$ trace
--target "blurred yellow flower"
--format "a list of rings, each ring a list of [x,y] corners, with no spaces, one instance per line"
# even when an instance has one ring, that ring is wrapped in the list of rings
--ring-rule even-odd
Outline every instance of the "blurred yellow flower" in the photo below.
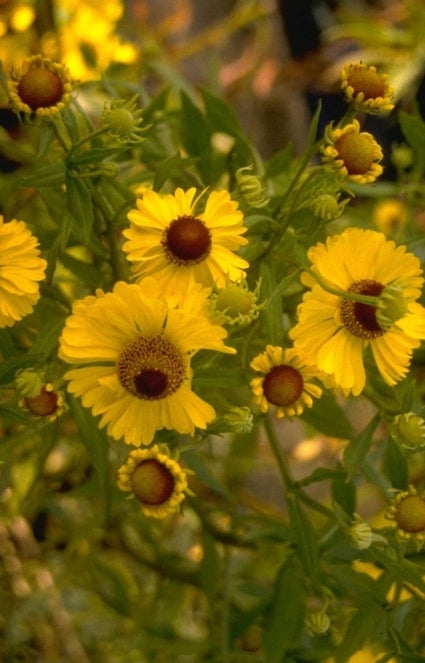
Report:
[[[372,212],[372,222],[378,230],[389,236],[397,236],[406,226],[408,219],[408,211],[404,202],[397,198],[386,198],[377,202]]]

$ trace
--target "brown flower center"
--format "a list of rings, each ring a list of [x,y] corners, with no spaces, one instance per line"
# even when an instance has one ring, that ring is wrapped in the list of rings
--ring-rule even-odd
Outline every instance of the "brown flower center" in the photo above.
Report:
[[[347,77],[348,85],[353,88],[353,96],[354,98],[360,93],[364,93],[364,100],[375,99],[379,97],[384,97],[386,90],[386,85],[383,76],[374,71],[367,69],[361,69],[359,70],[353,70]]]
[[[375,159],[375,153],[373,139],[364,133],[350,132],[342,135],[335,143],[334,146],[338,153],[339,157],[343,161],[349,175],[363,174],[368,172]]]
[[[425,501],[417,495],[409,495],[400,501],[396,508],[395,519],[399,528],[405,532],[414,533],[425,530]]]
[[[182,216],[172,221],[164,234],[162,241],[165,250],[170,261],[177,264],[188,265],[196,264],[202,261],[209,255],[211,248],[211,236],[209,230],[201,220],[195,217],[189,216]]]
[[[119,357],[117,369],[119,381],[126,390],[138,398],[149,400],[161,399],[174,393],[181,385],[187,373],[187,365],[181,352],[163,336],[147,337],[140,336],[134,341],[127,345]]]
[[[63,93],[63,82],[58,74],[44,67],[37,67],[30,70],[23,75],[18,84],[18,93],[21,101],[28,105],[34,111],[40,108],[46,108],[54,106],[61,100]]]
[[[263,390],[265,398],[272,404],[278,406],[289,406],[296,402],[302,393],[304,384],[303,379],[299,371],[290,365],[280,365],[272,368],[265,377],[263,383]]]
[[[49,391],[43,386],[41,393],[34,397],[26,397],[24,400],[26,408],[35,416],[48,416],[53,414],[57,411],[58,397],[54,391]]]
[[[380,326],[377,321],[376,314],[376,307],[366,304],[347,299],[342,299],[340,310],[342,322],[349,332],[357,337],[367,339],[372,339],[382,335],[386,332]],[[366,279],[364,280],[356,281],[348,288],[348,292],[364,295],[378,297],[384,289],[383,285],[375,281]]]
[[[141,503],[147,505],[160,505],[166,502],[171,496],[173,492],[175,481],[171,470],[158,460],[154,458],[150,458],[142,461],[137,465],[130,478],[131,487],[134,494]]]

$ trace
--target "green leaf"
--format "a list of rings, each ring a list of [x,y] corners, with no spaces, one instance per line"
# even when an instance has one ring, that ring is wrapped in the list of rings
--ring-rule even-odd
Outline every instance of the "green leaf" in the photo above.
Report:
[[[22,368],[31,367],[37,364],[42,359],[41,355],[32,354],[26,354],[21,356],[13,357],[0,364],[0,384],[8,384],[12,383],[16,372]]]
[[[340,476],[334,479],[331,486],[333,499],[343,510],[348,516],[353,517],[356,507],[356,488],[352,480],[348,481],[347,480],[344,472],[344,477]]]
[[[223,497],[231,501],[231,497],[226,489],[211,471],[208,466],[201,457],[193,451],[187,449],[181,452],[181,457],[190,469],[195,472],[197,478],[205,484],[210,490]]]
[[[129,149],[126,146],[125,147],[107,148],[94,148],[86,151],[78,155],[73,157],[68,163],[68,167],[70,168],[98,163],[110,157],[118,154]]]
[[[267,663],[283,663],[288,650],[294,647],[303,622],[305,587],[299,562],[295,556],[291,556],[281,567],[275,583],[269,612],[266,616],[266,624],[264,634],[264,645]]]
[[[55,163],[35,169],[31,174],[24,177],[19,181],[19,186],[25,187],[27,186],[36,188],[45,187],[56,187],[65,183],[65,165],[62,163]]]
[[[287,506],[295,542],[299,556],[304,568],[305,573],[315,587],[320,592],[321,583],[319,572],[319,552],[317,544],[317,535],[311,524],[309,519],[300,505],[296,496],[288,493],[287,500]]]
[[[209,183],[210,179],[212,155],[211,148],[211,133],[205,116],[189,96],[182,92],[181,95],[182,106],[181,119],[181,136],[184,147],[190,156],[198,159],[198,169],[205,182]]]
[[[398,114],[398,118],[402,132],[410,146],[413,148],[418,162],[417,166],[420,171],[423,171],[425,164],[425,123],[419,115],[410,115],[404,111],[400,110]]]
[[[324,392],[321,398],[314,401],[312,408],[305,409],[301,417],[305,421],[315,429],[327,435],[344,439],[351,439],[354,433],[352,426],[347,417],[343,409],[341,408],[332,394]]]
[[[360,434],[350,441],[344,451],[344,464],[347,470],[347,481],[351,480],[359,469],[363,460],[369,451],[372,441],[373,435],[380,421],[380,416],[378,412]]]
[[[352,655],[361,650],[365,642],[372,638],[376,639],[381,624],[387,620],[387,615],[378,605],[362,605],[353,617],[347,627],[345,636],[340,645],[336,648],[335,655],[335,663],[346,663]]]
[[[89,241],[91,232],[94,221],[94,215],[93,206],[89,190],[84,182],[80,179],[67,175],[66,180],[66,188],[68,208],[71,214],[77,223],[82,235],[83,240],[86,245]]]
[[[165,159],[161,162],[156,170],[154,179],[153,188],[155,191],[159,191],[165,183],[176,171],[185,161],[187,164],[187,159],[184,159],[178,150],[176,153],[169,157]]]
[[[88,452],[97,475],[102,492],[104,492],[107,484],[108,456],[108,441],[104,432],[99,429],[96,419],[92,416],[90,412],[81,406],[80,402],[73,398],[69,398],[70,408],[73,415],[79,431],[81,440],[85,446]]]
[[[408,485],[409,475],[406,457],[398,443],[393,440],[390,436],[387,442],[386,451],[384,456],[383,471],[390,481],[393,488],[401,490],[405,490]]]

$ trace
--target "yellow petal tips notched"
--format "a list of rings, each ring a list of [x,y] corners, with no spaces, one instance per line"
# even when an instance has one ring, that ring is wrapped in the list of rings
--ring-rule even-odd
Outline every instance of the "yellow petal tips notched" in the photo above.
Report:
[[[191,359],[199,350],[234,353],[233,349],[225,345],[226,330],[209,319],[209,290],[196,284],[188,290],[185,300],[178,305],[171,296],[164,293],[155,279],[149,277],[136,284],[118,282],[111,293],[98,292],[76,303],[71,316],[67,319],[60,341],[60,357],[66,362],[77,366],[65,374],[65,379],[69,381],[68,390],[81,399],[84,406],[90,408],[95,416],[100,415],[100,427],[106,427],[110,437],[136,446],[148,445],[153,441],[156,431],[163,429],[174,430],[181,434],[194,435],[196,428],[205,429],[215,418],[214,408],[197,396],[191,388],[192,370],[190,365]]]
[[[305,407],[312,407],[314,397],[319,399],[323,391],[314,381],[318,374],[316,369],[305,364],[301,353],[292,348],[284,349],[278,346],[267,345],[265,351],[254,358],[250,365],[253,370],[262,374],[261,377],[256,377],[251,380],[250,385],[254,395],[254,404],[265,414],[273,405],[277,418],[298,416],[302,413]]]
[[[40,297],[39,282],[44,280],[47,263],[41,258],[37,240],[23,222],[15,219],[6,223],[0,215],[0,328],[11,326],[32,312]]]
[[[123,246],[137,281],[146,276],[155,276],[163,289],[183,301],[190,286],[196,282],[209,287],[224,288],[228,281],[240,282],[250,264],[235,253],[248,242],[243,236],[246,230],[243,224],[243,216],[236,203],[225,190],[211,192],[199,211],[201,195],[195,198],[196,188],[185,191],[179,187],[174,194],[161,195],[148,189],[137,201],[137,208],[129,211],[130,228],[123,233],[127,240]]]
[[[302,275],[302,282],[311,289],[304,296],[298,310],[298,322],[289,333],[294,342],[294,346],[305,353],[309,361],[333,379],[335,386],[355,395],[361,394],[366,382],[366,376],[363,359],[364,350],[370,346],[378,370],[387,384],[393,386],[407,374],[413,350],[420,345],[420,340],[425,338],[425,310],[416,300],[420,297],[424,279],[419,259],[414,254],[407,252],[406,247],[387,240],[383,234],[358,228],[347,228],[343,233],[328,238],[326,244],[320,243],[310,249],[308,255],[312,265],[310,272]]]

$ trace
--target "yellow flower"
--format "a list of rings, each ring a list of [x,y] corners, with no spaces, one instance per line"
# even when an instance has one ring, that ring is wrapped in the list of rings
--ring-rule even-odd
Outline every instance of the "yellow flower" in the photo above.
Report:
[[[95,296],[89,296],[75,304],[72,315],[68,318],[60,340],[60,357],[69,363],[83,365],[65,373],[65,379],[70,381],[68,388],[71,393],[81,398],[84,406],[92,409],[94,415],[101,415],[100,427],[106,426],[109,434],[117,440],[123,437],[126,443],[136,445],[150,445],[157,429],[173,429],[180,433],[193,435],[196,427],[204,429],[215,417],[215,410],[191,390],[191,358],[200,349],[228,352],[235,352],[222,343],[227,333],[221,326],[213,324],[207,316],[209,289],[203,289],[198,285],[189,290],[184,303],[176,307],[163,292],[161,286],[152,278],[146,278],[138,285],[118,282],[111,293],[97,292]]]
[[[40,295],[38,282],[44,279],[47,264],[45,260],[39,257],[38,241],[27,228],[23,221],[14,220],[4,223],[3,216],[0,216],[0,328],[11,326],[17,321],[32,312],[34,306],[39,299]]]
[[[349,64],[344,67],[341,72],[341,89],[348,101],[353,103],[359,109],[370,114],[375,114],[391,110],[395,107],[392,101],[393,95],[393,91],[388,82],[388,77],[386,74],[378,73],[376,68],[362,63]]]
[[[311,407],[313,403],[313,398],[320,398],[322,389],[310,381],[317,376],[317,370],[305,365],[301,354],[292,348],[286,349],[268,344],[265,351],[254,358],[250,365],[252,369],[263,374],[263,376],[252,379],[250,385],[254,395],[254,402],[264,414],[269,410],[270,405],[274,405],[277,418],[296,416],[300,415],[305,407]]]
[[[394,385],[406,375],[413,349],[420,345],[420,339],[425,339],[425,309],[415,301],[420,296],[423,281],[419,258],[407,252],[405,246],[396,246],[393,241],[387,241],[383,234],[358,228],[348,228],[342,234],[327,238],[326,245],[320,243],[310,249],[307,255],[312,263],[311,273],[304,273],[302,277],[303,283],[312,289],[304,295],[298,311],[298,324],[289,332],[295,347],[307,354],[309,358],[320,370],[331,376],[335,385],[355,395],[361,394],[366,380],[363,358],[364,349],[370,345],[378,370],[389,385]],[[353,300],[356,295],[376,297],[380,307]],[[314,278],[315,274],[320,278],[320,283]]]
[[[380,201],[375,205],[372,214],[372,222],[376,227],[380,231],[387,235],[397,236],[403,229],[406,225],[408,218],[408,213],[406,205],[400,200],[396,198],[388,198]]]
[[[137,209],[131,210],[128,215],[131,224],[130,228],[124,231],[124,235],[128,240],[123,246],[137,280],[148,275],[155,275],[163,290],[174,294],[178,299],[183,300],[190,285],[197,281],[206,286],[215,285],[219,288],[226,287],[227,278],[238,283],[244,276],[249,263],[233,253],[248,242],[242,236],[246,231],[241,213],[227,191],[214,191],[209,194],[202,213],[195,212],[199,197],[194,200],[196,189],[192,188],[187,191],[178,188],[175,193],[162,196],[155,192],[147,190],[141,199],[137,200]]]
[[[400,539],[406,541],[413,540],[419,549],[425,541],[425,500],[417,494],[417,491],[414,486],[409,486],[409,489],[405,491],[399,491],[392,500],[385,515],[387,519],[395,521],[397,528],[397,534]]]
[[[20,69],[12,69],[9,92],[11,107],[17,113],[21,112],[42,117],[52,115],[60,111],[70,101],[71,81],[68,68],[41,55],[34,55],[25,59]]]
[[[144,515],[159,518],[163,518],[177,511],[186,495],[191,492],[188,487],[186,475],[178,462],[169,457],[165,446],[152,445],[149,449],[137,449],[131,452],[126,461],[118,470],[118,487],[123,491],[131,492],[139,500]]]
[[[383,157],[382,149],[370,133],[360,131],[359,121],[355,120],[341,128],[333,128],[330,124],[325,132],[325,143],[321,148],[324,163],[327,163],[354,182],[363,184],[375,181],[383,172],[382,166],[378,163]]]

